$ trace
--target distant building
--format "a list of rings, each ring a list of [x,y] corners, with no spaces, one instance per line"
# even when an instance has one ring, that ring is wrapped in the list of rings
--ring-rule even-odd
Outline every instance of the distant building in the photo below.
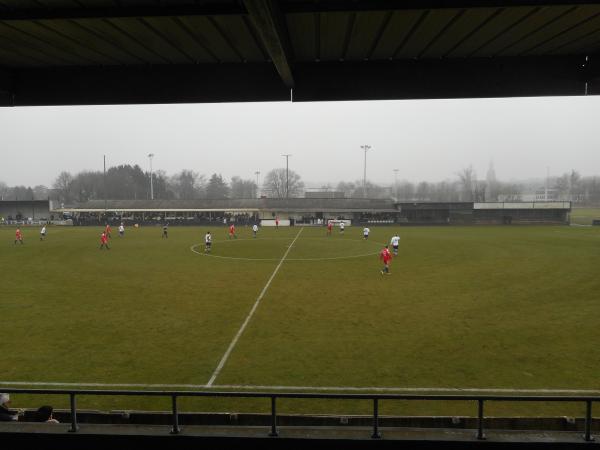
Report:
[[[546,189],[545,187],[542,187],[535,190],[535,200],[538,201],[553,201],[558,200],[559,194],[557,189],[551,188]]]
[[[345,198],[345,193],[342,191],[306,191],[305,194],[305,198],[339,198],[337,199]]]

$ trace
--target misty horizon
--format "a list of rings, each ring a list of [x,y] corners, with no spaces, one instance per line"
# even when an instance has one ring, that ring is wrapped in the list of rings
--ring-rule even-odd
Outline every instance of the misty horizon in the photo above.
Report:
[[[24,107],[0,109],[0,131],[3,137],[1,181],[9,185],[51,186],[62,170],[75,174],[87,170],[102,171],[103,155],[107,157],[107,167],[128,164],[140,166],[145,173],[149,171],[148,153],[154,153],[153,170],[173,175],[186,168],[208,177],[215,172],[228,181],[235,176],[256,181],[255,172],[261,171],[259,185],[269,170],[286,166],[282,153],[291,153],[289,168],[298,173],[309,188],[363,180],[364,152],[359,146],[367,144],[372,147],[367,154],[367,181],[383,185],[394,185],[396,168],[398,182],[435,182],[456,179],[460,170],[472,165],[478,179],[483,179],[492,162],[497,178],[504,181],[545,180],[547,167],[552,178],[575,169],[584,177],[598,174],[600,167],[600,138],[595,131],[595,118],[600,117],[600,99],[592,97],[545,97],[531,98],[377,101],[306,103],[245,103],[113,106]]]

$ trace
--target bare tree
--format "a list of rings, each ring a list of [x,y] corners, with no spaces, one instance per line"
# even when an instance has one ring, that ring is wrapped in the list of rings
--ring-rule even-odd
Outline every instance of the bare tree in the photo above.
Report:
[[[183,199],[195,199],[201,197],[204,184],[204,177],[194,171],[185,169],[180,172],[171,178],[171,184],[174,191],[178,198]]]
[[[230,185],[230,194],[231,198],[236,198],[240,199],[245,198],[255,198],[257,194],[257,186],[255,182],[251,180],[245,180],[238,176],[233,176]]]
[[[38,185],[33,188],[34,199],[39,200],[44,200],[48,199],[49,195],[49,192],[47,187],[43,185]]]
[[[357,188],[355,184],[356,183],[341,181],[343,182],[339,182],[336,188],[337,191],[344,192],[345,197],[352,197]]]
[[[569,196],[570,188],[570,176],[566,173],[556,179],[555,187],[558,193],[561,200],[568,200]]]
[[[464,196],[463,200],[469,202],[473,201],[474,197],[474,182],[476,179],[476,175],[472,165],[468,165],[470,166],[462,169],[458,174],[459,179],[461,183]]]
[[[5,183],[0,181],[0,200],[3,200],[7,198],[10,192],[10,190],[9,186]]]
[[[422,181],[417,185],[416,192],[416,198],[419,200],[428,200],[429,198],[430,190],[430,186],[428,182]]]
[[[277,198],[285,198],[286,194],[290,197],[298,197],[302,192],[304,185],[299,175],[293,171],[289,169],[289,182],[287,177],[288,175],[285,168],[281,168],[279,169],[274,169],[268,172],[264,180],[264,190],[270,193],[271,196]]]
[[[73,177],[68,171],[64,171],[59,174],[54,183],[53,186],[59,193],[60,199],[63,202],[67,203],[73,200],[73,194],[72,190],[73,186]]]

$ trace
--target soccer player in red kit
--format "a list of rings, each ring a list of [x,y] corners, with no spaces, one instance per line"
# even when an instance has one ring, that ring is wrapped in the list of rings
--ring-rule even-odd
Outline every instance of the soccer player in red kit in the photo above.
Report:
[[[20,228],[17,228],[16,231],[14,244],[17,244],[15,243],[19,242],[22,244],[24,243],[23,240],[22,232],[21,232]]]
[[[392,258],[392,256],[388,248],[387,244],[381,251],[379,256],[382,261],[383,261],[384,265],[384,267],[382,271],[381,269],[381,274],[390,274],[389,269],[389,264]]]
[[[331,236],[332,230],[333,225],[331,221],[329,221],[327,225],[327,236]]]
[[[235,228],[234,224],[231,224],[229,228],[229,239],[233,238],[237,238],[237,237],[235,233]]]
[[[109,224],[107,222],[104,233],[108,239],[109,238],[111,237],[111,228]]]
[[[276,229],[278,228],[279,224],[279,220],[278,216],[276,216],[275,221]]]
[[[101,242],[100,251],[104,246],[107,250],[109,249],[108,242],[108,238],[106,232],[103,232],[101,235]]]

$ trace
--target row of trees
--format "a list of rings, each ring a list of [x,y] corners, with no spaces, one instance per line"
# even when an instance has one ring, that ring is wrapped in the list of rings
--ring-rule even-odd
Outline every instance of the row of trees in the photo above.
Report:
[[[105,177],[103,172],[83,172],[73,175],[68,172],[60,172],[53,185],[57,198],[61,201],[67,203],[75,201],[82,202],[95,199],[150,199],[150,174],[144,171],[137,165],[121,165],[107,169]],[[219,174],[212,174],[209,178],[192,170],[185,169],[170,177],[163,171],[157,171],[152,174],[152,191],[155,199],[206,199],[241,198],[255,198],[258,194],[258,187],[255,181],[235,176],[228,182]],[[265,177],[263,190],[273,197],[285,198],[287,186],[290,197],[301,195],[303,190],[303,184],[298,174],[289,170],[289,184],[286,184],[286,169],[273,169]]]
[[[365,197],[372,198],[395,198],[401,201],[466,202],[503,201],[522,201],[527,193],[532,195],[542,187],[539,180],[531,182],[504,182],[497,179],[493,166],[490,166],[485,179],[479,179],[473,167],[469,166],[457,173],[456,179],[437,182],[431,182],[423,181],[416,183],[401,181],[390,186],[383,186],[367,182],[364,190],[362,181],[338,183],[336,187],[327,186],[323,188],[345,192],[345,197]],[[577,203],[600,204],[600,177],[595,176],[587,177],[581,177],[577,171],[573,170],[558,177],[551,178],[542,182],[548,184],[548,188],[556,192],[556,198]]]
[[[342,191],[347,198],[358,198],[366,196],[370,198],[396,198],[400,201],[436,201],[441,202],[464,201],[520,201],[526,192],[533,192],[541,187],[539,180],[532,182],[504,182],[497,179],[492,165],[489,169],[484,180],[480,179],[470,165],[458,172],[454,180],[412,183],[405,181],[385,186],[369,182],[363,187],[362,181],[341,182],[334,186],[323,186],[323,189]],[[0,181],[0,199],[25,200],[51,198],[65,203],[80,202],[97,199],[150,199],[150,176],[137,165],[121,165],[107,169],[106,176],[101,171],[84,171],[73,175],[67,171],[60,172],[51,189],[41,185],[33,187],[19,186],[10,187]],[[209,178],[194,171],[185,169],[170,177],[163,171],[153,172],[152,182],[155,199],[194,199],[253,198],[257,197],[259,189],[255,181],[235,176],[228,182],[219,174],[212,174]],[[600,176],[582,177],[576,170],[544,181],[560,200],[570,200],[577,203],[600,204]],[[300,176],[291,170],[287,174],[285,169],[273,169],[265,177],[261,193],[273,198],[297,197],[303,194],[304,186]]]
[[[7,200],[45,200],[49,198],[49,189],[43,185],[38,185],[34,187],[22,186],[23,185],[10,187],[5,183],[0,181],[0,199]]]

